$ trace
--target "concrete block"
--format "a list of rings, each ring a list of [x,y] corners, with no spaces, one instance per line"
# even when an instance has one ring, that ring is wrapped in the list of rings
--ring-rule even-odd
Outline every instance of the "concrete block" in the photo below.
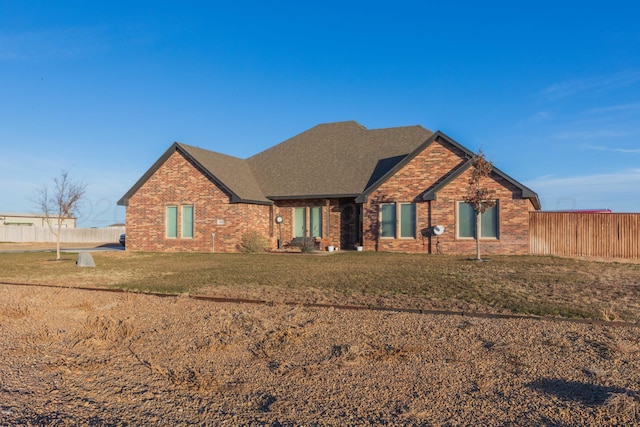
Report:
[[[79,252],[78,257],[76,264],[79,267],[96,267],[94,260],[90,252]]]

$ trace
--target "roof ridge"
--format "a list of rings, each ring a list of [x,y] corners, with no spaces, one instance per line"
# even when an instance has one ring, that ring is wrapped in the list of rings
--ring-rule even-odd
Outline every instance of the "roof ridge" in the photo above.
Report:
[[[313,127],[315,127],[327,125],[348,124],[355,124],[365,129],[366,129],[366,127],[355,120],[342,120],[344,121],[328,122],[320,123]]]
[[[184,149],[194,149],[204,151],[208,153],[226,157],[243,161],[249,160],[248,159],[235,156],[212,150],[207,148],[203,148],[199,146],[197,146],[186,144],[180,142],[176,142],[174,143]]]
[[[428,129],[423,126],[419,124],[414,124],[416,125],[396,126],[388,127],[371,129],[367,129],[367,131],[371,132],[389,130],[407,129],[412,128],[419,128],[433,133],[433,131],[429,129]]]

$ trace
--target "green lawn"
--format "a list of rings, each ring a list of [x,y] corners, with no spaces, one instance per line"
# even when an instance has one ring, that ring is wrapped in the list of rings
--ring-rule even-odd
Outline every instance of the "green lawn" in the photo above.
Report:
[[[180,293],[265,299],[274,301],[325,302],[344,304],[386,305],[425,308],[478,310],[554,316],[634,321],[640,321],[640,264],[586,261],[553,257],[525,256],[494,256],[487,262],[476,262],[464,257],[438,255],[347,252],[324,256],[301,254],[278,255],[268,254],[163,254],[114,252],[93,254],[97,268],[80,268],[75,266],[76,254],[65,254],[63,261],[55,262],[51,253],[0,254],[0,281],[75,286],[92,286],[111,287],[149,292]]]

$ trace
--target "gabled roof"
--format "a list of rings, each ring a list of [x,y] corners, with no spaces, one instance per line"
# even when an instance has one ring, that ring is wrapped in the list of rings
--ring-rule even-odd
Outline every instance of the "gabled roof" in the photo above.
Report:
[[[354,121],[318,125],[277,145],[246,159],[242,159],[175,142],[117,203],[126,206],[130,198],[157,170],[177,150],[205,175],[230,195],[232,202],[270,204],[279,199],[304,199],[334,197],[356,197],[357,202],[362,203],[377,188],[437,139],[443,141],[458,149],[469,159],[473,158],[474,153],[439,131],[434,133],[420,126],[414,126],[369,130]],[[470,166],[470,162],[466,162],[454,169],[444,179],[425,194],[423,200],[434,200],[437,192]],[[531,199],[536,209],[540,208],[537,194],[494,167],[492,171],[522,190],[522,197]]]
[[[205,175],[231,196],[231,201],[235,203],[248,203],[269,204],[273,202],[265,198],[248,165],[245,160],[176,142],[167,150],[118,202],[118,205],[127,205],[130,198],[160,167],[175,151],[179,152]]]
[[[452,145],[462,151],[468,156],[473,156],[473,153],[453,140],[447,137],[439,131],[432,133],[429,137],[409,153],[403,157],[384,173],[377,177],[375,181],[371,182],[358,198],[357,197],[356,202],[361,203],[366,202],[368,195],[369,195],[400,169],[407,164],[427,147],[439,138],[445,138]]]
[[[273,199],[326,197],[330,196],[353,197],[361,194],[371,183],[386,172],[431,136],[432,132],[420,126],[411,126],[385,129],[369,130],[355,121],[342,122],[318,125],[294,137],[249,158],[248,162],[266,197]]]
[[[438,192],[458,177],[473,165],[473,158],[475,154],[442,133],[438,131],[434,136],[434,140],[439,137],[448,142],[456,145],[458,148],[463,150],[468,159],[466,162],[450,172],[446,177],[423,195],[422,199],[426,201],[429,200],[436,200]],[[513,185],[521,191],[521,197],[530,199],[535,209],[540,211],[541,207],[537,194],[533,191],[494,166],[491,173],[497,175],[508,182]]]
[[[265,197],[246,160],[191,146],[180,144],[181,147],[191,156],[191,160],[199,165],[208,175],[213,180],[228,191],[232,196],[232,202],[238,202],[271,204],[272,202]]]

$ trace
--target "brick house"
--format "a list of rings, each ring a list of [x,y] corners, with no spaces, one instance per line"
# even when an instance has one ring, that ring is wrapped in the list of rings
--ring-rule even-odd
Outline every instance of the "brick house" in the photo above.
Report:
[[[245,233],[255,231],[269,238],[272,248],[304,236],[314,237],[321,244],[347,249],[360,245],[366,250],[422,252],[473,253],[475,249],[475,214],[469,205],[462,202],[466,190],[473,153],[439,131],[434,133],[420,126],[369,130],[354,121],[318,125],[246,160],[175,142],[117,203],[126,206],[127,249],[137,251],[165,251],[236,252]],[[485,185],[496,190],[497,204],[481,217],[482,251],[487,254],[524,254],[529,252],[529,211],[541,209],[535,193],[495,167]],[[437,236],[432,232],[435,225],[443,226],[445,231]]]

